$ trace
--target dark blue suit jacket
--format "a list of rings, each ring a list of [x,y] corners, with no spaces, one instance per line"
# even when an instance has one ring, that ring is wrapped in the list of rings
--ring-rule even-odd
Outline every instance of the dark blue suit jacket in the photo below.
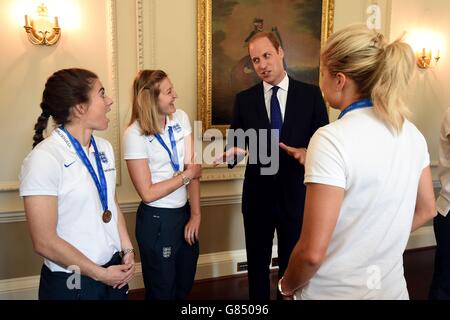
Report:
[[[261,168],[266,166],[259,161],[254,164],[247,163],[243,191],[242,208],[243,214],[257,214],[263,210],[267,211],[275,206],[286,214],[293,218],[302,217],[303,213],[304,201],[306,188],[304,184],[304,167],[296,160],[283,150],[279,149],[279,171],[273,175],[261,175]],[[307,147],[310,139],[317,129],[329,123],[326,107],[320,89],[316,86],[308,84],[289,78],[289,85],[284,120],[279,141],[291,147]],[[263,82],[237,94],[235,100],[234,113],[230,129],[241,129],[245,131],[249,129],[265,129],[270,130],[270,123],[265,104]],[[233,141],[228,140],[228,147],[237,146],[245,149],[249,146],[238,145],[237,140]],[[258,146],[260,142],[265,137],[258,137]],[[236,163],[230,163],[231,168]]]

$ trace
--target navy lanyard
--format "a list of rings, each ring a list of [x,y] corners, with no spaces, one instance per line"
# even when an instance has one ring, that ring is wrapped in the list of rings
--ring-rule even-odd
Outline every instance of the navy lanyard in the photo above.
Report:
[[[91,136],[90,143],[94,146],[95,156],[99,178],[97,176],[92,165],[84,151],[80,143],[68,132],[66,128],[60,126],[60,129],[64,131],[68,137],[70,141],[74,147],[79,157],[85,165],[94,181],[98,191],[104,212],[108,210],[107,185],[101,162],[99,153],[96,144],[95,140],[93,136]]]
[[[162,146],[167,152],[169,156],[173,169],[176,173],[180,171],[180,167],[177,150],[176,142],[174,136],[173,130],[171,126],[168,127],[168,128],[170,140],[172,150],[172,154],[168,147],[163,140],[159,133],[155,134],[156,139],[157,139]]]
[[[373,105],[373,103],[371,99],[370,98],[366,98],[355,102],[351,104],[343,110],[341,112],[338,118],[339,119],[340,119],[347,113],[357,109],[372,107]]]

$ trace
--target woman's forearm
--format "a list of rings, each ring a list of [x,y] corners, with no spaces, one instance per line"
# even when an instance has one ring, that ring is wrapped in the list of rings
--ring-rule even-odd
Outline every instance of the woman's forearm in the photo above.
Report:
[[[191,209],[191,215],[200,215],[200,180],[198,179],[193,179],[189,185],[188,188],[189,201]]]
[[[142,199],[145,203],[149,203],[160,199],[170,194],[178,189],[183,186],[183,179],[181,175],[156,183],[151,184],[150,186],[144,189],[139,193]]]

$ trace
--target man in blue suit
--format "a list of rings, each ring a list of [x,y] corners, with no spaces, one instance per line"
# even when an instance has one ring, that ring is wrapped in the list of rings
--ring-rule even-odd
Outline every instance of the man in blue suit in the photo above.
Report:
[[[232,167],[237,163],[237,158],[248,150],[261,154],[261,146],[267,146],[272,160],[278,160],[278,169],[268,175],[263,172],[269,165],[253,153],[249,157],[257,160],[247,162],[243,188],[242,205],[248,267],[249,291],[250,299],[265,300],[270,299],[270,269],[274,232],[277,231],[278,247],[279,278],[284,274],[292,250],[300,236],[306,188],[303,183],[304,177],[304,161],[306,157],[306,149],[311,137],[317,129],[327,124],[329,120],[320,89],[316,86],[297,81],[287,75],[283,62],[284,53],[274,33],[258,32],[249,40],[249,53],[255,70],[262,82],[237,94],[235,100],[234,113],[230,129],[247,132],[252,130],[257,132],[257,139],[252,141],[237,138],[233,133],[229,134],[227,148],[222,158]],[[265,130],[269,135],[260,135],[261,130]]]

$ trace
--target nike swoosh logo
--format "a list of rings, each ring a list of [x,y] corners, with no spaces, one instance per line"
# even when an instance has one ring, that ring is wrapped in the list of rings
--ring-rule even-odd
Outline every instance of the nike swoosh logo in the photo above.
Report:
[[[73,161],[73,162],[68,164],[64,164],[64,165],[67,169],[69,167],[77,161]]]

